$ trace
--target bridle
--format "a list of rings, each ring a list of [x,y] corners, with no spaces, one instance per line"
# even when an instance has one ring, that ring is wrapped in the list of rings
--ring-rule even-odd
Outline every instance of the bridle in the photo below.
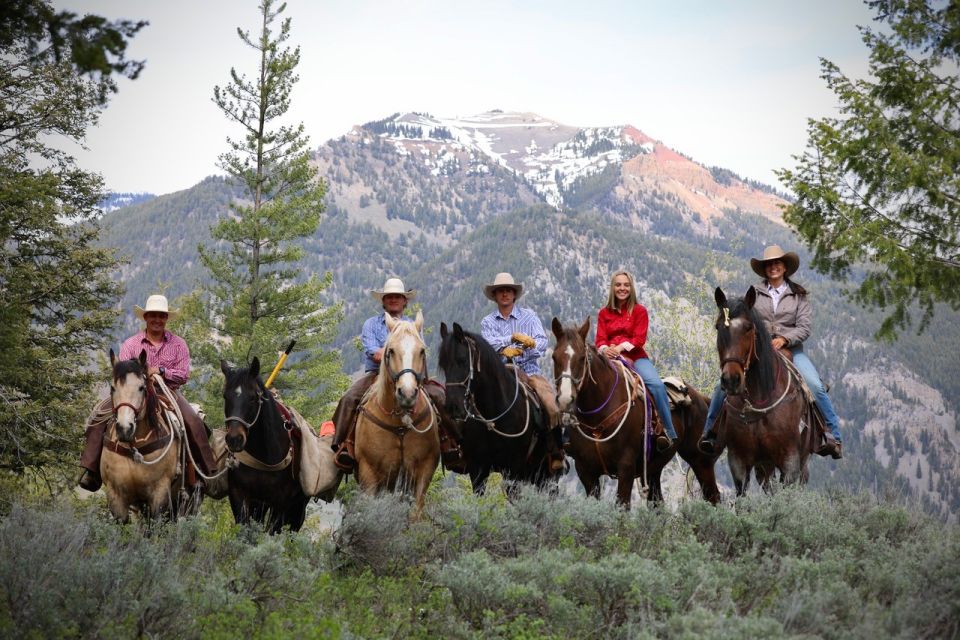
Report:
[[[412,368],[407,368],[403,369],[398,372],[394,372],[390,365],[390,360],[395,350],[391,348],[385,352],[384,357],[385,365],[387,374],[395,385],[398,381],[400,377],[407,373],[412,374],[415,378],[417,387],[420,388],[424,380],[428,378],[426,355],[425,351],[421,353],[423,364],[423,371],[418,371]]]
[[[509,413],[518,400],[520,383],[518,373],[514,370],[515,388],[514,396],[509,405],[497,417],[489,418],[482,416],[476,404],[475,395],[472,388],[474,374],[480,372],[480,363],[478,347],[471,338],[464,336],[464,341],[467,347],[468,355],[468,374],[463,380],[453,382],[447,381],[445,387],[455,387],[460,386],[464,387],[464,409],[467,419],[473,419],[485,423],[489,429],[504,437],[518,437],[526,432],[526,426],[519,434],[512,434],[500,432],[493,426],[495,422]],[[475,350],[477,354],[476,361],[476,369],[474,365],[474,356]],[[529,408],[528,411],[528,420],[529,424]]]
[[[229,424],[231,422],[236,422],[249,430],[258,421],[264,402],[264,395],[262,390],[258,389],[257,392],[257,398],[258,404],[256,413],[253,419],[248,422],[244,418],[234,415],[225,417],[225,424]]]
[[[141,372],[137,374],[144,386],[143,396],[139,407],[126,402],[122,402],[118,404],[113,404],[113,398],[115,391],[115,387],[111,384],[111,396],[112,413],[115,419],[120,408],[125,407],[129,407],[134,413],[136,419],[139,420],[143,417],[140,413],[145,412],[148,395],[150,391],[148,382],[146,378]]]
[[[620,377],[620,373],[619,368],[613,367],[608,361],[606,364],[614,369],[616,379],[607,397],[599,407],[589,410],[583,410],[576,406],[576,397],[582,389],[584,382],[588,378],[596,385],[596,380],[592,373],[592,354],[588,346],[584,345],[585,359],[584,374],[578,378],[572,374],[572,366],[570,374],[562,373],[556,378],[556,385],[558,389],[561,381],[566,378],[571,380],[575,389],[573,404],[576,408],[577,413],[584,415],[592,415],[600,412],[608,405],[614,394],[619,383]]]
[[[750,365],[756,358],[756,328],[751,324],[750,328],[747,332],[751,337],[746,357],[742,358],[734,356],[728,356],[721,359],[720,364],[721,372],[725,365],[732,362],[740,366],[745,375],[749,370]]]

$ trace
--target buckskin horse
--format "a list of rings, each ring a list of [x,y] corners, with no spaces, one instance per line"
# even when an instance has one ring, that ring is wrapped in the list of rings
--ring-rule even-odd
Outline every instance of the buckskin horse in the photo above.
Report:
[[[121,522],[128,522],[131,506],[149,519],[165,515],[175,519],[180,513],[181,506],[185,506],[184,477],[181,455],[181,436],[160,414],[161,405],[155,386],[147,377],[146,351],[141,351],[139,359],[118,361],[111,348],[112,380],[110,390],[113,419],[108,422],[100,468],[109,508],[114,518]]]
[[[268,525],[271,533],[278,533],[285,526],[296,532],[302,527],[309,498],[304,492],[293,464],[296,455],[293,431],[296,427],[281,411],[274,397],[266,388],[260,377],[260,361],[255,356],[249,368],[233,368],[221,359],[221,369],[224,375],[225,443],[239,464],[228,470],[228,497],[236,523],[246,523],[251,520]]]
[[[355,435],[358,482],[365,491],[372,494],[385,489],[392,491],[399,487],[413,493],[417,515],[423,510],[426,492],[440,459],[438,416],[422,385],[427,379],[426,347],[420,335],[423,324],[423,315],[419,311],[414,322],[401,321],[385,313],[385,320],[389,333],[385,343],[378,377],[360,402]]]
[[[806,482],[808,478],[807,460],[812,449],[813,427],[802,422],[806,403],[802,382],[787,363],[784,356],[775,352],[767,329],[753,308],[757,293],[751,286],[744,298],[728,301],[721,287],[715,289],[715,299],[719,312],[716,322],[717,344],[721,370],[720,387],[728,394],[717,428],[718,446],[728,448],[728,462],[739,497],[747,491],[751,472],[755,470],[758,483],[768,492],[772,489],[770,481],[776,470],[780,470],[780,478],[783,483]]]
[[[706,398],[688,386],[691,404],[674,410],[673,415],[665,418],[672,419],[679,437],[677,445],[664,451],[654,451],[651,442],[654,433],[646,426],[654,407],[642,392],[641,383],[624,362],[607,358],[586,341],[590,328],[590,316],[579,328],[566,327],[555,317],[551,324],[557,343],[552,356],[560,410],[565,415],[570,431],[569,453],[576,463],[576,472],[588,495],[599,497],[602,475],[618,479],[617,500],[626,508],[630,507],[633,483],[636,478],[645,478],[648,488],[648,502],[662,501],[661,473],[676,451],[690,465],[700,485],[704,499],[717,504],[720,496],[714,473],[713,460],[698,451],[697,445],[707,408]]]
[[[482,493],[491,471],[500,472],[507,481],[526,481],[542,488],[550,481],[556,482],[559,475],[550,473],[547,455],[547,415],[521,387],[520,375],[515,369],[504,364],[494,349],[479,335],[465,331],[455,322],[451,331],[441,322],[441,343],[438,363],[446,378],[446,409],[452,420],[459,424],[459,435],[474,493]]]

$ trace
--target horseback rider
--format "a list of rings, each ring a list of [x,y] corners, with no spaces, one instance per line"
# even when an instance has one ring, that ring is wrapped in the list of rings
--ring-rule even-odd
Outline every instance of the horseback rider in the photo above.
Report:
[[[803,342],[811,335],[812,321],[812,312],[806,289],[789,278],[799,269],[799,256],[793,252],[784,252],[779,245],[765,247],[762,259],[751,258],[751,268],[763,280],[753,286],[757,294],[754,309],[764,322],[772,340],[773,349],[788,349],[794,364],[814,396],[815,402],[831,432],[825,435],[827,443],[815,452],[821,455],[829,455],[835,459],[842,458],[842,449],[839,419],[817,370],[803,349]],[[721,411],[726,395],[718,384],[714,391],[701,439],[698,445],[702,452],[712,456],[717,453],[717,434],[711,430]]]
[[[180,391],[180,387],[187,382],[190,372],[190,352],[184,340],[166,329],[167,322],[178,315],[179,311],[169,309],[167,298],[162,295],[150,295],[144,307],[136,305],[134,312],[145,324],[143,331],[131,336],[121,344],[118,360],[136,359],[142,351],[146,351],[148,379],[158,375],[172,392],[185,422],[187,438],[193,458],[204,475],[212,474],[217,468],[208,440],[208,430],[203,421]],[[93,410],[85,428],[85,445],[79,464],[85,469],[78,482],[81,487],[92,492],[98,490],[102,483],[100,475],[100,461],[105,430],[112,417],[112,399],[108,397],[100,401]]]
[[[641,378],[653,399],[664,426],[665,433],[658,436],[656,442],[657,450],[662,451],[668,449],[678,437],[673,425],[669,401],[665,386],[656,369],[643,348],[646,342],[649,323],[649,317],[645,306],[639,303],[632,275],[623,269],[614,273],[611,279],[607,303],[598,313],[595,343],[600,353],[611,359],[622,357],[632,363],[632,367]]]
[[[556,401],[556,390],[553,384],[542,375],[538,361],[547,348],[547,338],[541,322],[536,314],[530,309],[516,306],[516,300],[523,296],[524,284],[515,282],[511,274],[502,271],[496,275],[493,282],[485,285],[483,289],[485,297],[497,304],[497,310],[484,317],[481,322],[481,335],[504,359],[512,362],[514,366],[527,374],[530,385],[539,398],[548,418],[551,437],[547,438],[551,473],[564,470],[564,454],[560,447],[559,412]]]
[[[354,433],[359,405],[367,390],[372,386],[378,375],[385,345],[389,333],[383,312],[368,318],[363,324],[361,339],[365,356],[363,373],[342,396],[335,410],[332,420],[335,426],[335,433],[331,446],[335,452],[334,463],[345,473],[351,473],[356,465],[354,449]],[[417,290],[406,289],[401,279],[392,277],[387,279],[381,290],[370,290],[371,297],[379,302],[386,313],[398,320],[411,321],[402,315],[409,301],[416,297]],[[460,455],[458,445],[443,433],[441,437],[441,455],[447,468],[456,469],[455,464]],[[428,378],[422,387],[439,413],[444,411],[445,395],[442,386]],[[441,413],[441,430],[445,421]]]

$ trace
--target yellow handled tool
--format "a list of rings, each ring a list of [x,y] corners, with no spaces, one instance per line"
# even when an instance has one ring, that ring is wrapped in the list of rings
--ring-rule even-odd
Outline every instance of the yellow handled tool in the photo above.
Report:
[[[277,363],[265,384],[265,388],[270,388],[278,373],[290,354],[295,344],[295,340],[292,339],[285,351],[281,355]]]

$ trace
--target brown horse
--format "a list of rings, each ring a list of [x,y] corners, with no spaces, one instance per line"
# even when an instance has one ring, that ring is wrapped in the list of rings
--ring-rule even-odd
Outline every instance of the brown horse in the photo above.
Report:
[[[147,379],[146,351],[141,351],[139,359],[118,361],[111,349],[110,359],[113,370],[110,390],[113,419],[108,423],[100,466],[100,470],[111,514],[120,522],[128,522],[131,508],[135,509],[148,519],[165,515],[175,519],[178,515],[186,494],[181,495],[184,485],[180,435],[160,418],[160,404],[154,384]]]
[[[419,312],[414,322],[396,320],[386,313],[385,318],[389,333],[385,343],[378,377],[361,401],[356,428],[357,479],[363,489],[369,493],[400,488],[413,493],[418,515],[422,510],[427,489],[439,462],[440,454],[437,413],[422,386],[427,377],[426,348],[420,334],[423,323],[423,314]]]
[[[588,495],[599,497],[601,475],[617,478],[618,484],[618,502],[629,509],[634,479],[644,477],[649,488],[647,496],[649,502],[662,501],[661,472],[676,452],[689,463],[700,484],[704,498],[713,503],[720,501],[712,460],[700,453],[696,446],[706,414],[707,400],[700,394],[688,386],[691,405],[674,410],[671,417],[679,437],[677,446],[657,453],[651,445],[652,431],[646,428],[648,418],[653,410],[652,402],[641,393],[640,384],[624,362],[609,360],[586,342],[590,327],[590,317],[578,328],[564,328],[557,318],[553,318],[552,329],[557,342],[553,355],[558,404],[570,431],[569,452],[576,462],[576,471]]]
[[[764,323],[753,308],[757,292],[751,286],[744,298],[728,301],[723,291],[717,286],[714,299],[720,311],[716,321],[717,345],[721,369],[721,387],[728,397],[717,425],[717,441],[720,448],[728,447],[728,463],[733,476],[738,496],[745,494],[749,483],[751,471],[755,470],[758,483],[768,492],[772,489],[770,481],[776,470],[780,471],[780,480],[785,483],[806,482],[808,478],[807,460],[812,448],[813,429],[802,421],[806,402],[801,381],[786,364],[784,356],[776,354]]]

